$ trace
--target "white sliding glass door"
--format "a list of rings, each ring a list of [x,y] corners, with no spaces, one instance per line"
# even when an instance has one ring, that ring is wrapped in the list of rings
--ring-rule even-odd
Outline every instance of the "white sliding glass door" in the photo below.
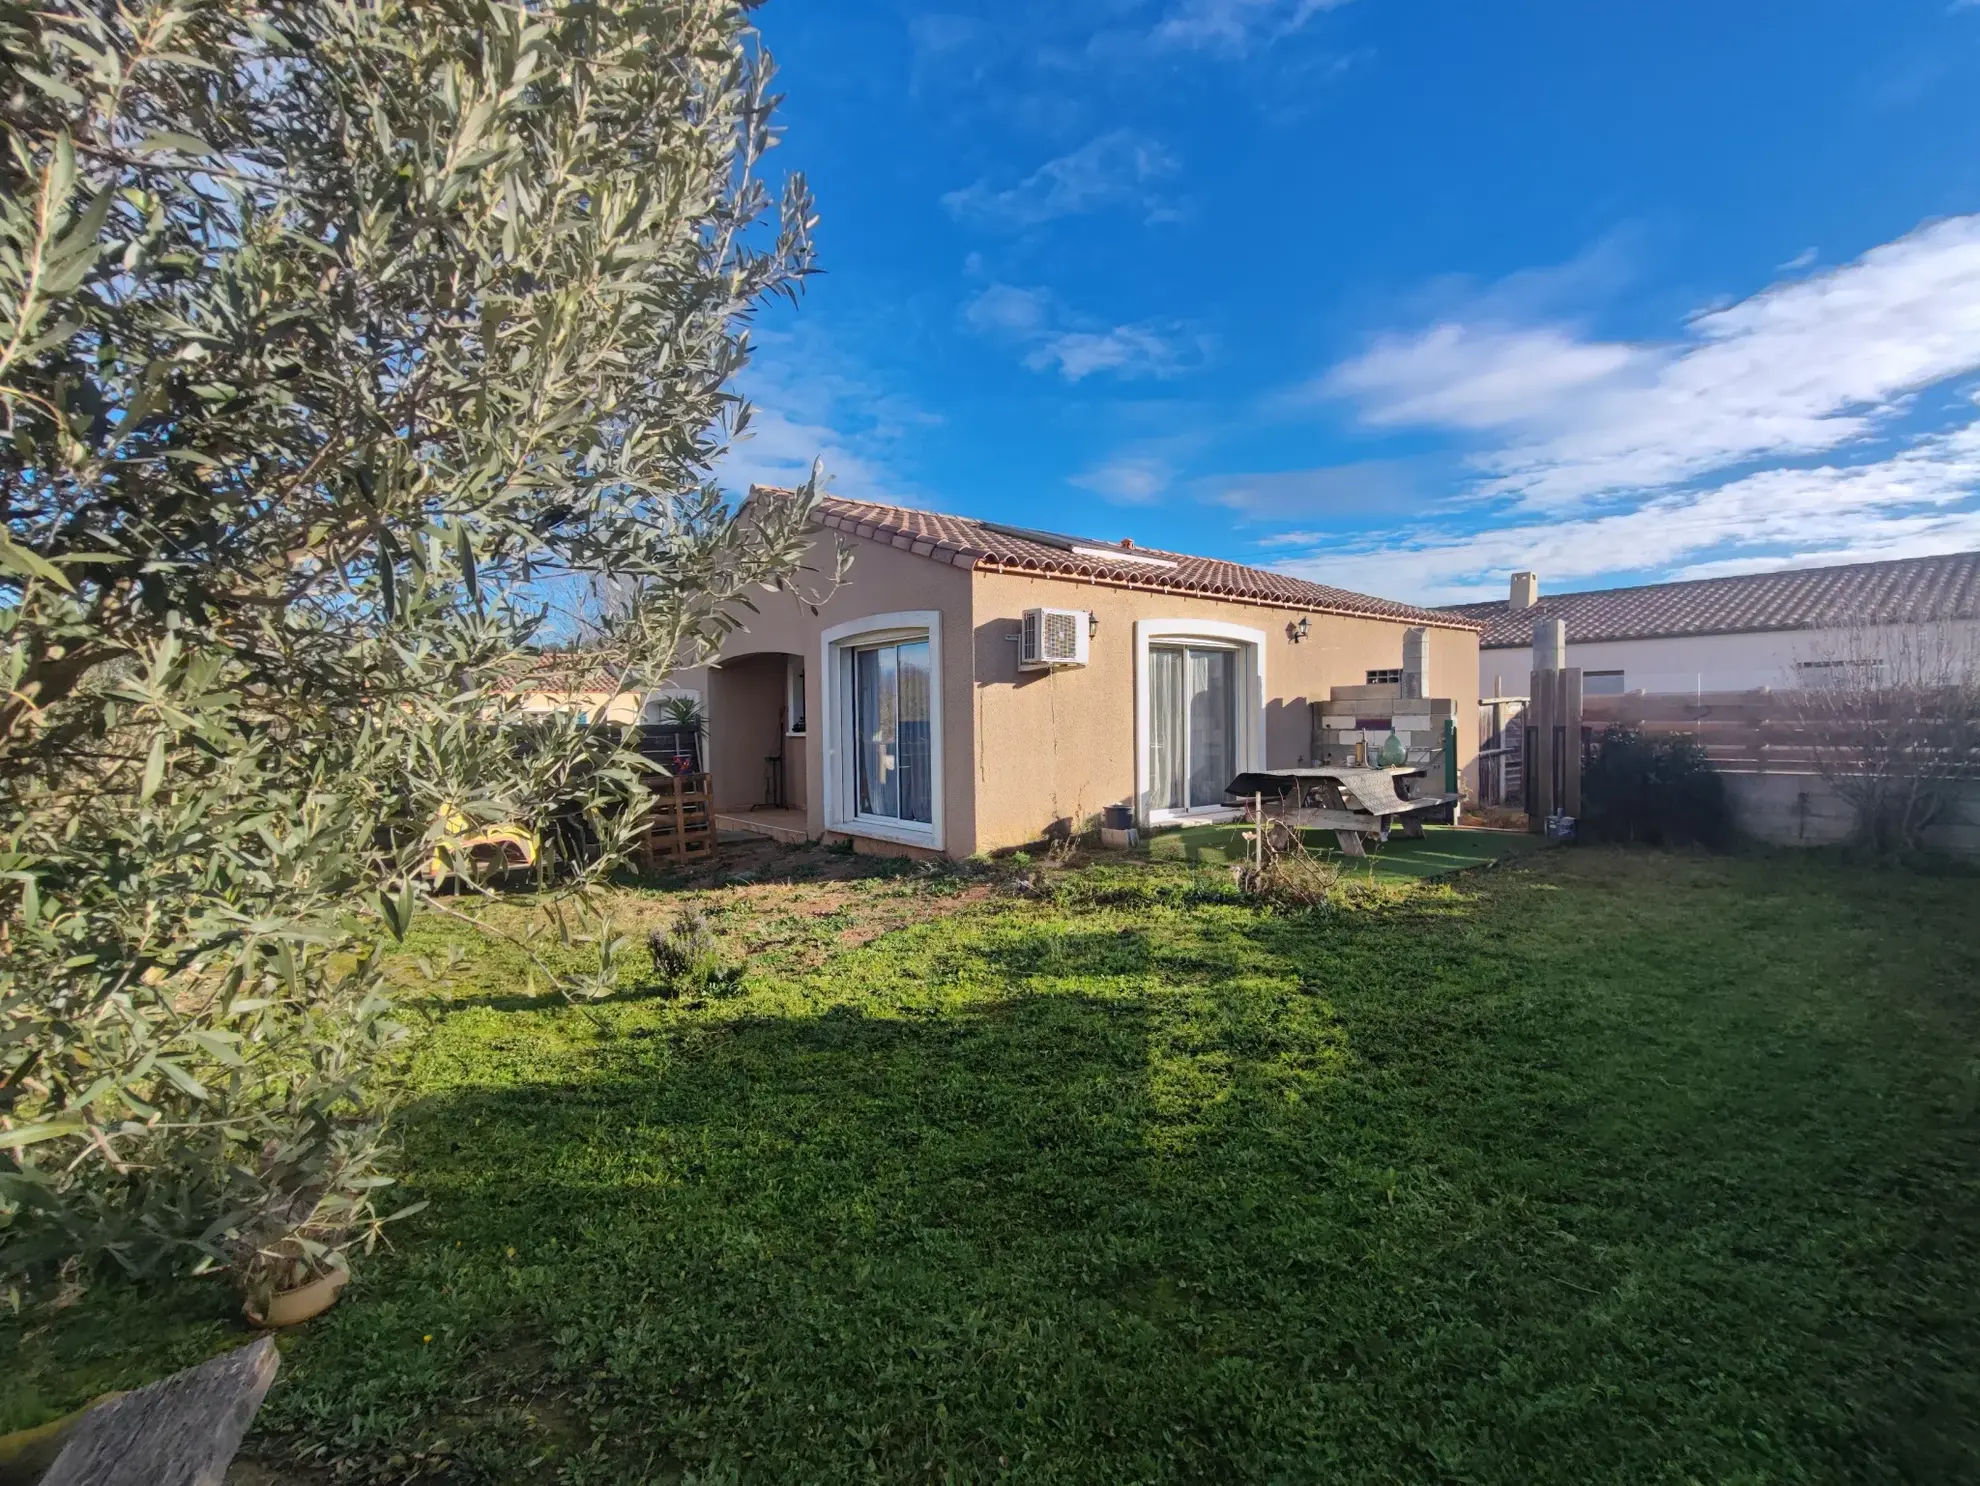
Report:
[[[944,850],[945,827],[941,612],[934,609],[875,614],[834,625],[822,633],[815,693],[819,713],[807,721],[821,751],[823,827],[828,831],[937,851]]]
[[[1152,645],[1148,651],[1149,805],[1154,810],[1183,811],[1221,807],[1225,786],[1238,771],[1238,654],[1234,649],[1178,645]]]
[[[854,649],[851,654],[852,720],[854,739],[854,812],[858,817],[880,821],[928,823],[932,821],[931,653],[926,639]]]

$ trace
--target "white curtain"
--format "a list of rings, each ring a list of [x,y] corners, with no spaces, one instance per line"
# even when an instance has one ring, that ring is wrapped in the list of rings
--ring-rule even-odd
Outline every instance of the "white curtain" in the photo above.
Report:
[[[1156,647],[1149,651],[1150,807],[1157,809],[1176,809],[1185,806],[1186,752],[1185,653],[1180,649]]]
[[[899,780],[895,757],[895,712],[897,697],[897,658],[893,647],[855,651],[854,662],[855,720],[857,739],[857,774],[856,807],[859,814],[886,817],[897,816]]]
[[[856,811],[861,815],[925,823],[932,822],[932,745],[930,707],[930,645],[926,640],[859,650],[854,653],[854,723],[856,734]]]
[[[1149,808],[1167,810],[1215,806],[1223,801],[1225,788],[1237,771],[1237,728],[1238,654],[1232,650],[1158,645],[1149,649]]]
[[[1226,786],[1235,775],[1235,736],[1234,655],[1227,650],[1189,650],[1189,803],[1193,808],[1221,804]]]
[[[930,711],[930,645],[924,641],[898,646],[897,754],[900,772],[899,819],[925,823],[932,822],[932,741]]]

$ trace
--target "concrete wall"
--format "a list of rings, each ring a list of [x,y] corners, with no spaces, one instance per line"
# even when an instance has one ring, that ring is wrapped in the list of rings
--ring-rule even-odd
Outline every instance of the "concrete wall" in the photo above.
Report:
[[[978,742],[973,776],[977,790],[977,850],[1031,842],[1060,822],[1077,826],[1109,804],[1129,802],[1136,791],[1134,622],[1152,619],[1217,620],[1265,632],[1265,746],[1267,767],[1294,767],[1310,761],[1313,701],[1326,701],[1334,685],[1362,685],[1369,669],[1401,667],[1405,623],[1309,615],[1309,636],[1296,643],[1285,632],[1299,611],[1005,574],[979,576],[975,593],[973,724]],[[1026,607],[1085,608],[1100,619],[1086,668],[1020,672],[1016,636]],[[1470,686],[1476,671],[1476,634],[1470,631],[1431,629],[1428,692],[1457,698],[1460,759],[1469,763],[1475,751],[1477,712]]]
[[[1853,823],[1852,811],[1819,776],[1791,774],[1731,774],[1724,776],[1740,830],[1755,839],[1779,845],[1816,846],[1838,843],[1848,835]],[[1980,780],[1964,785],[1954,817],[1935,828],[1928,840],[1938,851],[1980,861]]]
[[[1803,630],[1623,641],[1577,642],[1570,631],[1567,664],[1587,670],[1624,670],[1626,689],[1664,692],[1745,690],[1759,687],[1788,688],[1798,685],[1794,668],[1797,661],[1832,659],[1854,654],[1860,646],[1887,653],[1905,641],[1901,626],[1857,632],[1831,630]],[[1513,649],[1481,649],[1479,653],[1480,697],[1491,697],[1497,684],[1504,696],[1526,695],[1532,664],[1530,646]],[[1980,657],[1980,623],[1966,622],[1943,627],[1952,644],[1970,646],[1969,652]]]

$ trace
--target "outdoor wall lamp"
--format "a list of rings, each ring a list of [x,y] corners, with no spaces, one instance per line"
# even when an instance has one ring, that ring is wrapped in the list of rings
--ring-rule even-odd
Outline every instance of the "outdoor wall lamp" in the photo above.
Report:
[[[1286,632],[1290,641],[1297,643],[1307,638],[1310,632],[1310,618],[1303,616],[1295,622],[1289,621],[1286,627]]]
[[[1099,621],[1096,613],[1089,611],[1088,616],[1089,624],[1088,626],[1090,639],[1096,637],[1099,629]]]

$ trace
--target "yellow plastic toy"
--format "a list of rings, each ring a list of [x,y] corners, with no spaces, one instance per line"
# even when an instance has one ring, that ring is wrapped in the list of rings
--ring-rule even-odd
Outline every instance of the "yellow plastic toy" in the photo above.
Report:
[[[440,825],[450,839],[436,844],[426,873],[435,884],[462,877],[478,882],[496,881],[508,874],[534,869],[542,855],[542,842],[537,833],[517,823],[502,823],[478,827],[461,812],[449,806],[440,813]]]

